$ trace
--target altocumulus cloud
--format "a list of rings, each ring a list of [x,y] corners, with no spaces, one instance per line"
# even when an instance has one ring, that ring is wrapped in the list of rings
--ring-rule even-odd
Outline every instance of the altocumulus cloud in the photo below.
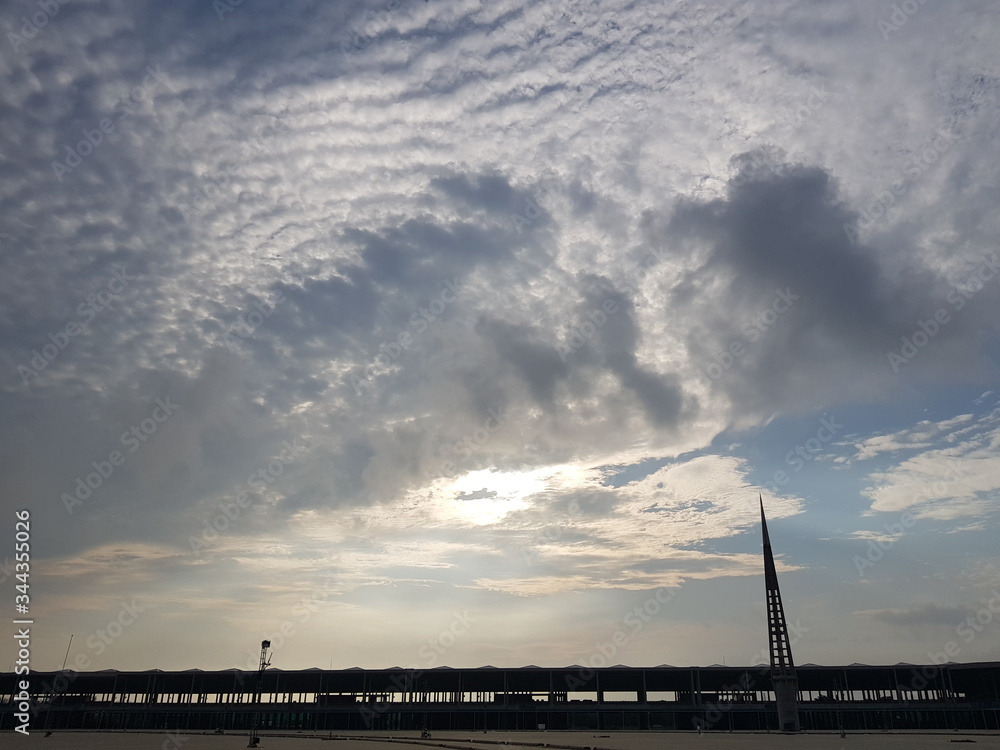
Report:
[[[141,643],[199,626],[206,638],[189,657],[202,666],[230,666],[293,610],[295,589],[337,577],[314,617],[285,647],[286,664],[314,665],[334,624],[358,634],[358,659],[405,662],[459,610],[481,618],[447,658],[474,664],[575,657],[531,623],[582,637],[579,613],[627,612],[663,585],[680,586],[670,613],[707,607],[711,589],[757,573],[752,499],[778,460],[814,432],[822,414],[916,392],[934,404],[938,423],[972,411],[937,399],[937,391],[995,374],[997,285],[985,282],[917,357],[896,373],[885,362],[995,251],[996,115],[995,8],[979,3],[954,13],[925,5],[883,41],[879,9],[826,8],[810,2],[698,9],[646,1],[567,9],[552,3],[398,2],[275,5],[192,1],[175,3],[10,3],[0,11],[0,243],[0,490],[37,519],[51,617],[38,643],[57,643],[56,619],[97,626],[140,589],[148,612],[101,656],[102,666],[194,666],[147,662]],[[959,122],[961,136],[916,176],[877,222],[858,219],[943,125]],[[912,472],[942,465],[929,453],[924,462],[872,470],[842,455],[877,511],[909,507],[892,489]],[[180,407],[113,472],[99,473],[130,429],[148,418],[158,399]],[[784,494],[766,493],[775,520],[803,513],[813,531],[808,476],[830,466],[817,458]],[[306,446],[272,481],[248,490],[247,478],[277,460],[284,445]],[[655,649],[652,625],[621,657],[656,663],[682,659]],[[196,555],[188,544],[227,507],[240,516]],[[59,498],[96,470],[102,481],[69,518]],[[822,493],[813,500],[853,530],[863,495],[852,506]],[[853,445],[904,428],[843,419]],[[783,570],[811,576],[807,561],[834,551],[793,551]],[[996,446],[968,446],[966,455],[988,462]],[[975,486],[977,509],[992,502],[986,480]],[[400,606],[410,606],[409,630],[393,620]],[[767,431],[811,419],[800,433]],[[892,571],[889,555],[868,585]],[[105,293],[121,268],[129,280]],[[223,655],[211,643],[240,641]]]

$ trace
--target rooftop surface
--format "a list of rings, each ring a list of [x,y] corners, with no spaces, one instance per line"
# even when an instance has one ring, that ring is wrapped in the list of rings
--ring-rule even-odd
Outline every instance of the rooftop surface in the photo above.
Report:
[[[462,732],[434,732],[431,740],[420,741],[416,732],[366,733],[363,740],[358,734],[336,734],[332,740],[325,736],[304,733],[298,736],[261,736],[260,750],[292,750],[313,747],[322,742],[322,747],[344,750],[416,750],[429,747],[466,748],[473,750],[496,750],[498,745],[514,750],[546,744],[550,747],[604,750],[659,750],[695,748],[702,750],[769,750],[773,748],[811,750],[863,750],[890,749],[924,750],[974,745],[978,748],[1000,748],[1000,733],[849,733],[842,740],[837,733],[803,733],[791,736],[774,733],[757,733],[627,732],[492,732],[487,735]],[[210,735],[147,733],[99,733],[55,732],[47,739],[42,732],[34,732],[27,738],[19,737],[8,746],[54,750],[81,750],[104,748],[115,750],[225,750],[246,747],[247,734]]]

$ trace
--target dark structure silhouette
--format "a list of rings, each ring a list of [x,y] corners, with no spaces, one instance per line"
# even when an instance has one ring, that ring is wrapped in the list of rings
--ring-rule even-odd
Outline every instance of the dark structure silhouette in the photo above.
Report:
[[[779,727],[784,731],[800,731],[797,702],[798,681],[793,660],[783,606],[778,583],[762,500],[759,495],[762,530],[765,582],[767,605],[771,678],[777,707]]]
[[[254,701],[257,707],[250,733],[247,748],[258,748],[260,739],[259,734],[259,729],[261,721],[260,703],[261,699],[261,684],[264,673],[266,669],[270,664],[267,652],[271,645],[270,640],[263,640],[261,644],[261,652],[254,693]]]
[[[536,730],[541,723],[551,730],[663,730],[751,731],[778,730],[769,664],[738,666],[680,667],[564,667],[389,669],[266,669],[257,688],[258,670],[229,670],[53,672],[31,672],[32,728],[97,730],[158,730],[247,732],[256,725],[260,733],[277,731],[406,730],[418,732],[426,726],[429,731]],[[1000,730],[1000,662],[972,664],[797,666],[801,728],[811,731],[861,730]],[[23,676],[4,672],[0,678],[0,730],[14,728],[13,702]]]

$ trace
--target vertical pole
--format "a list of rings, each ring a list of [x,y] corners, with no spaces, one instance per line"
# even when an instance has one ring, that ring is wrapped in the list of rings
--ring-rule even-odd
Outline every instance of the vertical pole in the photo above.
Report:
[[[267,649],[271,646],[270,641],[264,640],[261,644],[261,652],[254,693],[255,711],[248,743],[247,748],[257,748],[259,744],[260,702],[261,698],[261,685],[263,674],[266,668],[270,663],[267,656]]]

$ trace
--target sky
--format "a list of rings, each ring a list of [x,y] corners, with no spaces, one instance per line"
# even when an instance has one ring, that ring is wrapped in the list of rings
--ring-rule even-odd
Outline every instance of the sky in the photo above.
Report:
[[[1000,659],[1000,387],[1000,138],[1000,8],[995,3],[759,2],[384,0],[344,3],[203,0],[166,3],[10,0],[0,8],[0,500],[4,508],[0,576],[5,612],[15,612],[15,511],[29,510],[33,669],[256,669],[260,640],[271,639],[273,668],[744,665],[766,662],[766,623],[758,496],[766,509],[797,664],[926,663],[943,653],[958,663]],[[18,654],[9,640],[0,656],[10,671]]]

